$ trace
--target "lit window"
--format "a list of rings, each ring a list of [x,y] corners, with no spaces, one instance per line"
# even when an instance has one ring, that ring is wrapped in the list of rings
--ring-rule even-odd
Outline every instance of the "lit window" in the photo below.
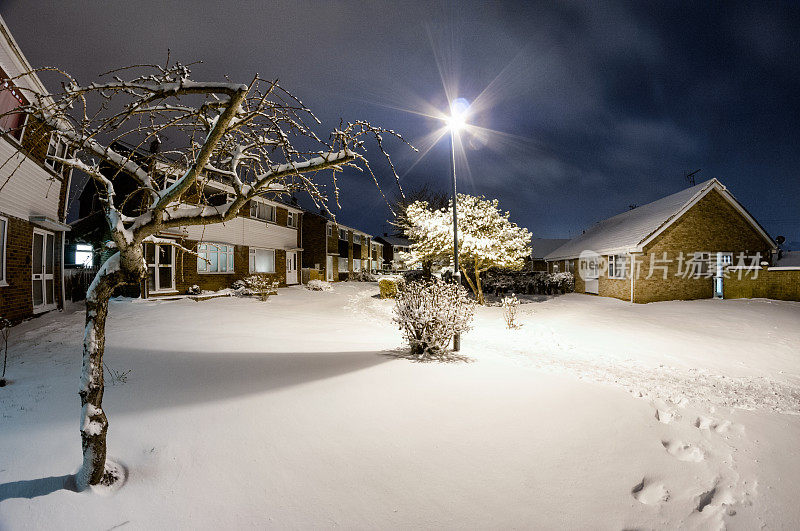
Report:
[[[0,218],[0,285],[6,285],[6,264],[5,266],[6,258],[7,218]]]
[[[198,245],[198,251],[199,257],[197,263],[197,268],[198,272],[207,273],[230,273],[234,272],[234,245],[211,243],[202,243]]]
[[[256,201],[251,201],[250,212],[250,217],[262,220],[269,221],[275,221],[275,210],[273,206],[262,202]]]
[[[17,139],[21,139],[22,131],[26,117],[24,113],[5,114],[17,108],[22,105],[26,105],[27,101],[16,86],[7,78],[9,77],[0,67],[0,116],[0,132],[10,132],[11,136]]]
[[[624,279],[626,276],[626,265],[627,259],[626,255],[608,255],[608,277],[615,279]]]
[[[77,244],[75,254],[75,264],[85,267],[91,267],[93,262],[93,250],[92,245],[86,244]]]
[[[361,268],[361,260],[359,259],[353,259],[353,272],[360,272]]]
[[[249,273],[275,273],[275,250],[265,249],[250,248],[249,253]]]

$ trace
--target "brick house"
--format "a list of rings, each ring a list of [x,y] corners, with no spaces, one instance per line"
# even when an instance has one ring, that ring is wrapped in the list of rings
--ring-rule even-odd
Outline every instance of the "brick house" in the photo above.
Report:
[[[403,238],[394,236],[390,236],[386,233],[381,237],[376,237],[375,240],[383,246],[383,259],[386,269],[394,271],[406,269],[406,266],[397,256],[399,252],[409,252],[411,244],[410,240]]]
[[[325,211],[318,213],[305,211],[302,229],[302,239],[304,243],[303,267],[317,271],[321,277],[330,282],[346,280],[363,271],[372,272],[379,268],[375,246],[371,234],[337,223]]]
[[[554,250],[568,242],[570,239],[536,238],[531,239],[531,258],[530,271],[547,271],[548,267],[545,256]]]
[[[204,291],[216,291],[230,287],[234,282],[255,274],[265,274],[282,286],[301,284],[300,265],[302,261],[302,208],[265,197],[257,197],[245,204],[235,218],[224,223],[178,227],[158,233],[158,238],[174,240],[177,244],[198,254],[202,259],[167,244],[145,243],[145,258],[148,268],[148,276],[138,292],[144,297],[161,297],[186,294],[193,285]],[[96,189],[93,182],[88,182],[80,197],[80,219],[73,223],[74,241],[90,241],[97,249],[109,238],[104,218],[100,213]],[[223,204],[234,191],[225,178],[205,175],[200,178],[203,185],[202,198],[194,188],[183,197],[183,204]],[[115,186],[120,197],[126,197],[122,212],[135,216],[137,206],[135,181],[113,168],[100,168],[109,171],[109,178],[116,173]],[[170,171],[175,171],[167,162],[161,161],[156,173],[165,186],[171,184]],[[123,145],[117,142],[114,146],[116,152],[125,153],[133,158],[153,156],[149,153],[131,152]]]
[[[0,118],[0,236],[0,316],[16,321],[47,311],[63,307],[64,298],[63,289],[64,234],[70,227],[64,223],[71,170],[45,158],[49,155],[66,156],[66,144],[51,133],[52,129],[33,117],[20,114],[9,114]],[[39,78],[33,75],[10,81],[10,79],[32,69],[11,35],[4,22],[0,17],[0,114],[8,112],[27,102],[32,92],[47,93]]]
[[[575,273],[575,291],[613,297],[638,303],[723,297],[726,270],[732,266],[758,265],[761,260],[771,261],[777,250],[777,245],[762,227],[718,180],[712,179],[705,182],[597,223],[582,234],[547,254],[546,258],[549,272],[567,271]]]

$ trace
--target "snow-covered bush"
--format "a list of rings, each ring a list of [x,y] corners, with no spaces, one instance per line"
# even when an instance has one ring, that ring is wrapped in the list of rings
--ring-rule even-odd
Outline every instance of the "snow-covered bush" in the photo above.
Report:
[[[366,270],[363,270],[355,274],[355,280],[363,282],[376,282],[376,277],[372,273]]]
[[[389,298],[395,298],[400,288],[404,285],[404,281],[402,277],[385,277],[380,279],[378,283],[380,291],[380,295],[382,299]]]
[[[519,301],[513,292],[512,295],[503,298],[502,301],[503,316],[508,329],[513,329],[520,328],[521,325],[517,323],[516,318],[519,305]]]
[[[236,296],[242,297],[246,296],[250,296],[252,294],[245,281],[240,279],[237,279],[232,283],[231,288]]]
[[[266,301],[270,295],[277,294],[279,283],[271,280],[269,276],[261,274],[256,274],[245,278],[243,282],[252,295],[258,295],[262,301]]]
[[[309,281],[306,285],[306,289],[314,291],[332,291],[333,288],[329,282],[314,279]]]
[[[199,286],[195,284],[196,285],[193,285],[187,289],[187,293],[190,295],[198,295],[202,292]]]
[[[428,358],[441,358],[446,354],[451,340],[456,333],[463,333],[470,329],[470,323],[474,315],[476,303],[468,296],[468,292],[460,285],[433,281],[413,281],[404,286],[397,292],[394,320],[399,326],[409,344],[412,353],[421,359]]]
[[[559,290],[563,293],[571,292],[574,291],[574,275],[569,272],[560,272],[558,273],[554,273],[550,275],[550,279],[553,285]]]

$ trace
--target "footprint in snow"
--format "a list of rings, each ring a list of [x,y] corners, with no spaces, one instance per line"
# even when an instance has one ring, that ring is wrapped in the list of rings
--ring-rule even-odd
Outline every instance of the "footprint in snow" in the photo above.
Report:
[[[744,427],[738,424],[734,424],[728,420],[719,421],[713,418],[701,416],[698,416],[694,424],[699,429],[703,429],[713,431],[718,434],[724,434],[730,431],[742,435],[744,432]]]
[[[640,483],[633,487],[631,491],[632,496],[639,502],[646,505],[658,505],[669,500],[670,496],[670,492],[660,483],[654,482],[645,477]]]
[[[698,462],[703,461],[705,457],[703,450],[697,446],[679,441],[662,441],[662,444],[668,453],[681,461]]]
[[[660,423],[668,424],[675,420],[682,418],[675,410],[671,409],[661,408],[656,409],[655,417]]]

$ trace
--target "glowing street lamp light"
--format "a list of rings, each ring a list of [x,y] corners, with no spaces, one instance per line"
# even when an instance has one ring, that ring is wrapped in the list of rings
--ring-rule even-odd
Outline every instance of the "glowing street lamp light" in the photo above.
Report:
[[[455,167],[455,135],[466,126],[466,120],[469,107],[469,102],[463,98],[456,98],[451,104],[451,114],[446,120],[448,128],[450,132],[451,148],[451,171],[452,185],[454,244],[454,278],[457,284],[461,284],[458,255],[457,214],[457,191]],[[460,334],[456,333],[453,338],[453,351],[460,351]]]

